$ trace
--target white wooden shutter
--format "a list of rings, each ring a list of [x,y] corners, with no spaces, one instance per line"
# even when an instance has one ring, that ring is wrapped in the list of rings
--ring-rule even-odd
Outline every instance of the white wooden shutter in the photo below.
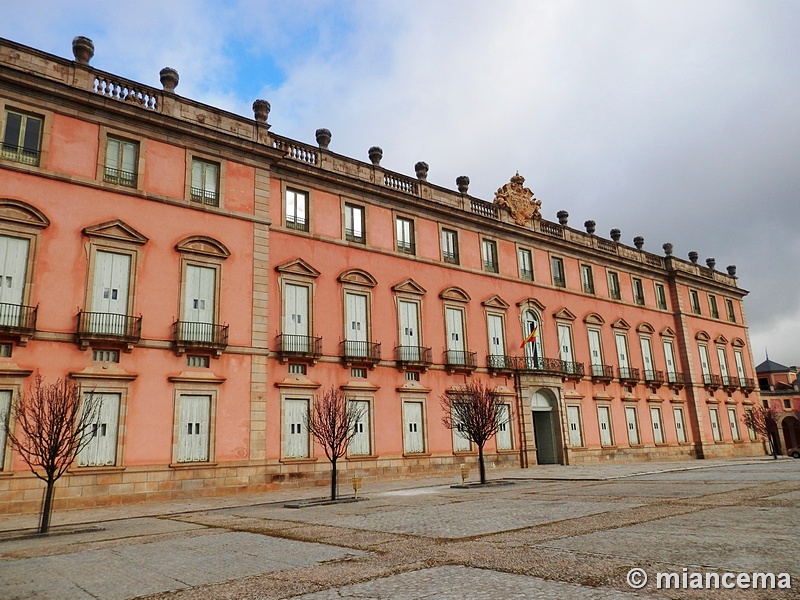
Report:
[[[603,367],[603,361],[601,347],[600,331],[589,329],[588,333],[591,362],[592,367]],[[599,370],[594,374],[600,374]]]
[[[724,347],[718,346],[717,349],[718,358],[720,366],[720,374],[723,378],[727,378],[728,374],[727,361],[726,355]]]
[[[488,314],[487,318],[489,338],[489,355],[504,356],[505,354],[505,345],[504,336],[503,319],[500,315]]]
[[[629,442],[630,446],[639,445],[639,441],[636,407],[625,407],[626,422]]]
[[[655,407],[651,407],[650,412],[653,430],[654,440],[655,444],[664,444],[663,429],[661,419],[661,412],[659,408]]]
[[[570,445],[573,447],[580,447],[583,445],[580,419],[580,412],[578,407],[574,406],[568,406],[567,411]]]
[[[203,462],[208,461],[209,454],[210,406],[211,400],[210,396],[200,395],[181,395],[179,399],[179,412],[178,453],[177,462]]]
[[[306,425],[306,420],[309,408],[309,403],[307,399],[286,399],[284,407],[284,426],[285,448],[284,454],[286,458],[303,458],[309,456],[309,437]]]
[[[447,307],[446,310],[447,348],[448,351],[453,351],[460,352],[465,350],[464,338],[463,315],[462,310]]]
[[[96,251],[92,301],[92,312],[101,314],[91,315],[90,328],[92,332],[122,335],[126,334],[126,322],[124,318],[116,317],[111,315],[127,316],[131,259],[130,255],[100,251]]]
[[[737,441],[741,440],[740,436],[737,417],[735,408],[729,406],[728,411],[728,416],[732,434],[732,440]]]
[[[679,443],[684,443],[687,441],[684,422],[683,415],[683,410],[680,408],[674,408],[673,413],[675,421],[677,435],[677,439]]]
[[[463,432],[463,427],[458,423],[456,414],[451,414],[452,418],[456,426],[453,430],[454,446],[455,451],[462,452],[471,450],[471,442]]]
[[[700,357],[702,374],[705,375],[709,375],[710,373],[709,359],[707,347],[704,345],[699,345],[699,353]]]
[[[669,340],[663,340],[663,346],[667,370],[667,380],[670,382],[675,382],[676,378],[676,370],[675,365],[673,343]]]
[[[422,357],[419,349],[420,343],[418,320],[418,307],[416,303],[400,300],[398,306],[400,321],[400,345],[404,347],[401,353],[401,359],[419,361]]]
[[[0,325],[15,327],[20,325],[20,306],[23,300],[26,276],[29,241],[25,239],[6,236],[0,236],[0,304]]]
[[[346,313],[346,342],[353,342],[348,345],[348,356],[367,356],[367,349],[367,299],[365,295],[348,293],[345,295]]]
[[[742,352],[734,349],[734,355],[737,372],[739,379],[743,381],[746,377],[743,361]]]
[[[710,416],[710,420],[712,431],[714,441],[720,441],[722,440],[719,421],[718,410],[714,408],[709,409]]]
[[[646,372],[645,374],[646,378],[648,375],[652,376],[654,368],[653,365],[652,350],[651,343],[649,338],[641,337],[640,342],[643,360],[643,365]]]
[[[95,466],[114,465],[116,461],[116,453],[120,395],[105,393],[88,393],[83,395],[85,400],[91,396],[100,404],[95,420],[86,434],[92,436],[89,442],[81,452],[78,461],[79,466]]]
[[[6,427],[10,425],[10,420],[9,416],[11,403],[12,393],[10,390],[0,390],[0,471],[2,471],[4,465],[7,434]]]
[[[560,355],[561,360],[570,363],[574,363],[573,352],[571,342],[571,337],[570,326],[563,324],[558,324],[558,332]]]
[[[509,404],[499,404],[497,407],[497,412],[498,428],[496,436],[497,450],[508,450],[512,449],[511,425]]]
[[[601,446],[609,446],[613,445],[613,439],[611,429],[610,408],[606,406],[600,406],[598,409],[598,418]]]
[[[369,411],[370,403],[366,401],[355,400],[350,402],[360,413],[360,417],[354,425],[355,434],[351,440],[348,450],[349,455],[370,455],[370,415]]]
[[[404,445],[406,453],[420,453],[424,451],[422,417],[422,403],[416,402],[404,402],[403,406],[405,435],[404,436]]]
[[[216,270],[212,268],[193,265],[186,265],[186,279],[184,297],[184,316],[183,320],[187,322],[184,333],[187,339],[202,341],[213,341],[214,337],[213,325],[215,321]]]
[[[627,351],[627,346],[626,335],[618,333],[615,336],[616,346],[619,364],[619,368],[627,370],[629,366]]]

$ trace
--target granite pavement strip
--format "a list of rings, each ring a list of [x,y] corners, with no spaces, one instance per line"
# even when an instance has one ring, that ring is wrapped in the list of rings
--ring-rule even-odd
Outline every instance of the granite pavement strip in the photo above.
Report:
[[[417,479],[367,484],[363,502],[289,509],[282,506],[289,499],[320,497],[320,489],[283,490],[266,494],[54,512],[54,536],[27,536],[36,523],[36,515],[0,515],[0,599],[121,599],[144,596],[153,600],[238,598],[566,598],[607,600],[643,598],[800,598],[800,460],[742,460],[612,464],[592,466],[552,466],[510,471],[490,470],[490,478],[514,480],[515,485],[452,490],[452,479]],[[632,567],[643,567],[652,578],[657,571],[787,572],[792,575],[793,590],[656,590],[653,584],[633,592],[624,579]]]

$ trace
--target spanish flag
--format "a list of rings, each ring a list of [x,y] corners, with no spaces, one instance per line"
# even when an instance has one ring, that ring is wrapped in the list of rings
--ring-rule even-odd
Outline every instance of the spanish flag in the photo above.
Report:
[[[533,328],[529,335],[524,339],[520,347],[520,348],[524,348],[525,344],[531,342],[535,343],[538,333],[538,323],[535,323]]]

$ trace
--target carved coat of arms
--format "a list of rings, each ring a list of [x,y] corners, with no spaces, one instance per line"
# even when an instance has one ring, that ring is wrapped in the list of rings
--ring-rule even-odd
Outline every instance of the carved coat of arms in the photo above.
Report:
[[[497,190],[494,200],[495,204],[508,208],[515,223],[521,226],[526,226],[531,218],[538,219],[542,218],[539,210],[542,202],[533,197],[535,196],[529,188],[523,186],[525,179],[517,173],[509,182]]]

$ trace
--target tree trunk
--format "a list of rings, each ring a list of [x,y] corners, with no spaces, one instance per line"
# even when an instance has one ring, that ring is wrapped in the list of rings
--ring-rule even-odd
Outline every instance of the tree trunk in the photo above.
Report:
[[[331,462],[332,466],[331,481],[331,500],[336,500],[337,473],[336,460],[332,458]]]
[[[49,532],[52,509],[52,503],[54,492],[55,480],[48,479],[46,483],[46,487],[42,510],[40,522],[39,533],[45,534]]]
[[[479,461],[480,483],[485,485],[486,481],[485,467],[484,462],[483,447],[481,444],[478,448]]]

